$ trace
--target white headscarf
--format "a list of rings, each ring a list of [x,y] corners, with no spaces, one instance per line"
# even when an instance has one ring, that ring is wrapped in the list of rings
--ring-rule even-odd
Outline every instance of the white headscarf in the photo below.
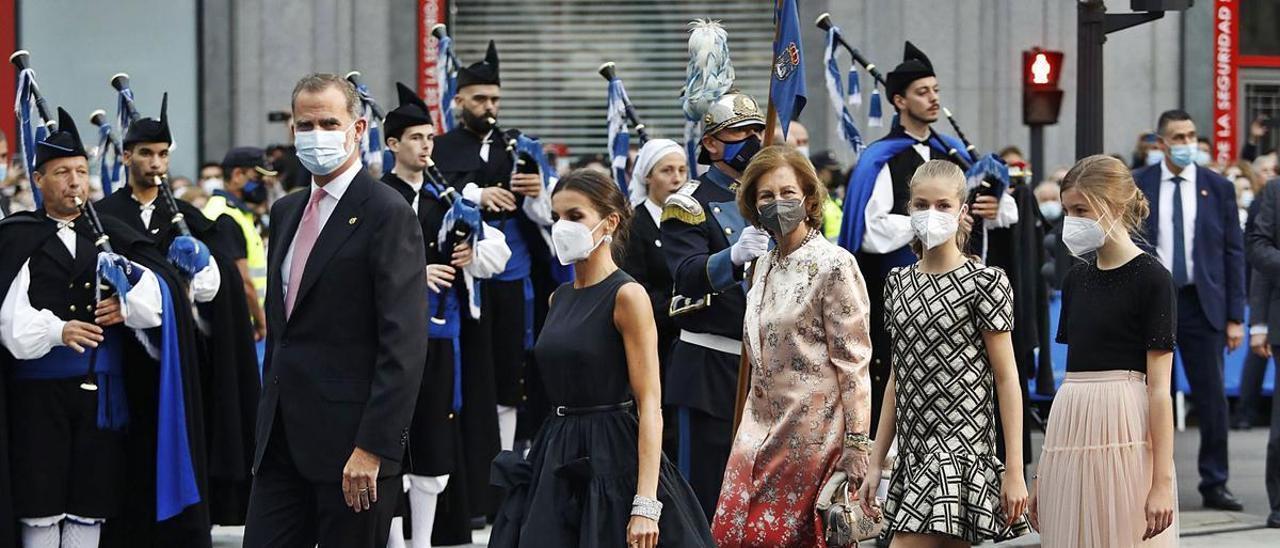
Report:
[[[684,149],[681,145],[670,139],[654,139],[647,142],[639,151],[631,174],[630,191],[630,201],[633,207],[643,202],[647,197],[648,187],[647,176],[656,164],[670,153],[676,153],[684,155]]]

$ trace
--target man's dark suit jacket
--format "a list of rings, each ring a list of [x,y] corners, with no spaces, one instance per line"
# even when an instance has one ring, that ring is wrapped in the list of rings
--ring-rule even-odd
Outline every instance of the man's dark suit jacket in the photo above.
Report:
[[[1219,331],[1225,330],[1228,321],[1243,322],[1246,299],[1243,234],[1239,221],[1234,185],[1218,174],[1202,166],[1196,166],[1196,195],[1197,200],[1195,226],[1185,228],[1194,231],[1193,248],[1193,282],[1205,315],[1212,326]],[[1150,208],[1144,235],[1150,248],[1155,248],[1162,236],[1159,232],[1161,168],[1157,165],[1144,168],[1133,174],[1135,181],[1148,200]]]
[[[268,328],[262,395],[257,421],[254,468],[257,472],[272,433],[278,414],[294,465],[305,478],[316,483],[341,481],[343,468],[356,446],[381,457],[380,477],[398,474],[426,358],[428,309],[424,249],[420,226],[410,206],[396,191],[372,178],[362,169],[351,183],[323,227],[307,261],[292,315],[286,320],[282,264],[297,230],[311,191],[294,192],[276,202],[272,209],[266,313]]]

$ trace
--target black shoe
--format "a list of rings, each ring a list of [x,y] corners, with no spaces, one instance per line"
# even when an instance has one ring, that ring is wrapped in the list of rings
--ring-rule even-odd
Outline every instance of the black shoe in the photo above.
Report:
[[[472,530],[483,530],[486,526],[486,518],[483,516],[478,516],[470,519],[469,525]]]
[[[1266,521],[1266,527],[1271,528],[1280,528],[1280,511],[1272,511]]]
[[[1238,512],[1243,510],[1243,505],[1225,486],[1221,486],[1202,493],[1204,505],[1207,508],[1228,511]]]
[[[1242,418],[1234,421],[1231,425],[1231,429],[1241,431],[1247,431],[1251,429],[1252,425],[1251,421],[1247,419]]]

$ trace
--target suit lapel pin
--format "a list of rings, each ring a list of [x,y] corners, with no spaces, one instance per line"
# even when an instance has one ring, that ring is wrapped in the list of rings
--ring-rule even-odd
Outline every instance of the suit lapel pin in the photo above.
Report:
[[[1201,195],[1204,196],[1208,196],[1208,191],[1204,189],[1201,190]]]
[[[348,224],[351,225],[355,225],[358,219],[357,217],[352,217],[348,220]]]

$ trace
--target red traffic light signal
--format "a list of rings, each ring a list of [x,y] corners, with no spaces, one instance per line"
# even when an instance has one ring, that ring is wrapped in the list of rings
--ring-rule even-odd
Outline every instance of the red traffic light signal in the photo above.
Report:
[[[1063,94],[1059,84],[1064,55],[1062,51],[1052,51],[1036,48],[1023,52],[1022,74],[1023,78],[1023,115],[1024,125],[1045,125],[1057,123]]]
[[[1039,89],[1057,89],[1063,64],[1064,52],[1044,50],[1038,48],[1023,52],[1023,79],[1024,87]]]

